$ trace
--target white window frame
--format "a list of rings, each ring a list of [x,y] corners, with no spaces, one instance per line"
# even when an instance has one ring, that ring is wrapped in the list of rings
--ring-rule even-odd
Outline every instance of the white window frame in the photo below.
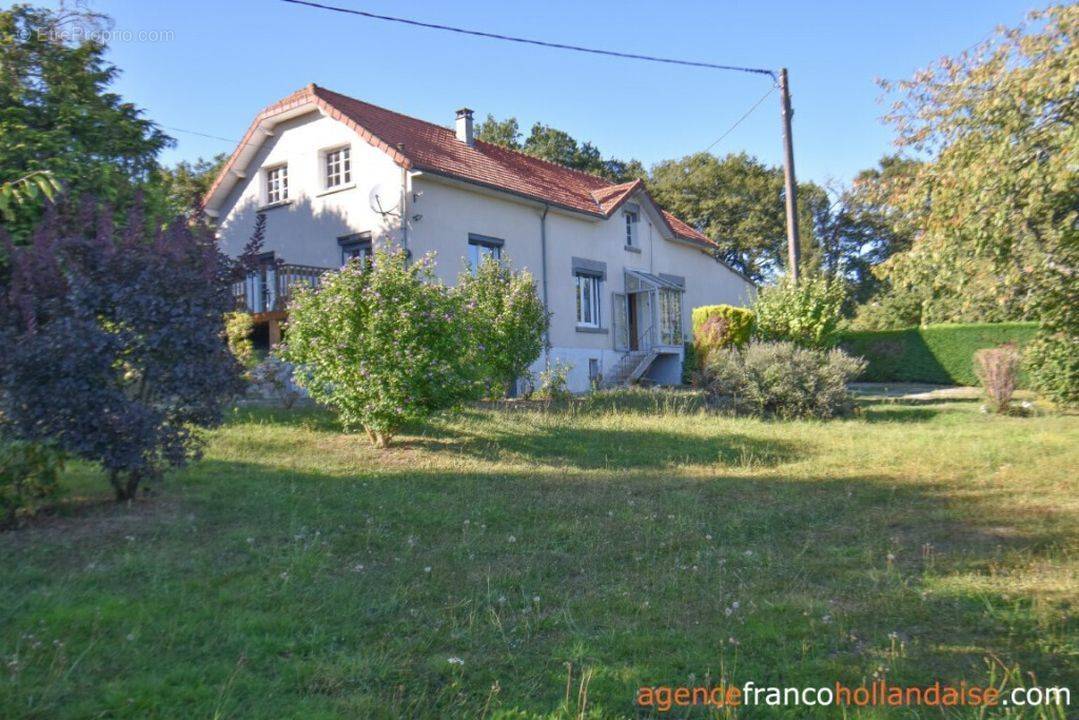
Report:
[[[625,245],[628,247],[638,247],[638,226],[640,218],[638,211],[630,210],[625,210],[624,215],[626,228],[625,237]]]
[[[352,183],[351,150],[351,144],[328,149],[322,152],[322,169],[323,189],[329,190],[347,186]]]
[[[575,277],[576,303],[576,323],[578,327],[587,328],[601,328],[601,304],[602,280],[600,276],[588,273],[576,272]]]
[[[288,163],[283,163],[278,165],[267,167],[265,171],[265,180],[266,204],[270,205],[283,202],[289,199],[288,176]]]

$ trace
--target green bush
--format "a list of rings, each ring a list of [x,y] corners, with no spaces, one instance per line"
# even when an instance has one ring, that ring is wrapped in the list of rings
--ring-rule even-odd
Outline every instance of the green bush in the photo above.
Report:
[[[736,347],[744,345],[749,339],[753,326],[753,313],[749,309],[720,304],[694,308],[691,315],[693,332],[692,356],[686,359],[699,368],[706,364],[710,354],[724,347]],[[683,379],[693,383],[696,371],[692,366],[687,370],[688,362],[683,363]]]
[[[876,382],[918,382],[975,386],[979,384],[974,369],[974,354],[977,350],[1011,344],[1023,348],[1031,341],[1037,330],[1037,323],[1018,322],[1014,323],[933,325],[902,330],[855,332],[843,333],[840,338],[840,346],[849,353],[866,359],[867,367],[860,380]],[[1023,386],[1024,378],[1020,376],[1020,385]]]
[[[480,387],[474,370],[467,361],[470,354],[459,302],[434,276],[432,255],[410,262],[404,251],[386,252],[379,250],[370,265],[352,261],[338,272],[325,274],[320,288],[299,288],[290,303],[287,341],[279,349],[282,359],[296,366],[295,380],[315,400],[335,408],[345,429],[363,428],[376,447],[385,447],[406,422],[423,419],[477,396]]]
[[[697,307],[692,310],[692,328],[695,342],[700,342],[710,335],[707,340],[716,347],[724,347],[729,345],[740,346],[749,341],[754,323],[754,315],[751,309],[722,304]],[[710,321],[720,317],[728,322],[721,327],[709,327]]]
[[[472,352],[469,361],[484,377],[488,386],[487,395],[503,398],[519,377],[523,376],[542,351],[547,319],[546,311],[537,291],[533,276],[526,271],[513,272],[506,257],[499,261],[487,256],[474,271],[461,273],[453,293],[463,305],[468,326],[464,331],[471,340],[467,345]]]
[[[687,341],[684,345],[684,351],[681,380],[682,385],[689,385],[694,384],[695,377],[701,370],[699,359],[696,353],[694,343]]]
[[[282,360],[295,366],[294,379],[315,400],[334,407],[346,429],[363,428],[375,445],[384,448],[406,423],[419,420],[477,398],[497,386],[500,392],[540,354],[546,317],[531,277],[487,262],[453,291],[436,281],[431,253],[411,263],[405,251],[377,251],[371,263],[350,262],[338,272],[325,274],[320,288],[299,288],[290,303],[287,342],[278,348]]]
[[[12,527],[22,516],[33,515],[41,501],[53,497],[57,493],[59,474],[63,466],[63,455],[51,446],[33,442],[10,440],[0,440],[0,528]]]
[[[753,342],[743,348],[724,348],[713,353],[705,369],[706,388],[712,396],[742,413],[783,418],[830,418],[846,414],[853,409],[853,399],[846,384],[863,370],[864,362],[837,349],[827,350],[803,348],[789,342]]]
[[[226,314],[225,319],[225,330],[228,348],[239,363],[246,369],[250,369],[256,365],[257,361],[252,336],[254,328],[254,322],[252,317],[249,313],[237,311]]]
[[[789,341],[803,347],[816,348],[827,348],[835,345],[846,292],[842,282],[832,281],[822,276],[807,275],[796,284],[785,278],[773,286],[761,288],[753,308],[755,319],[754,338],[763,341]]]
[[[568,388],[568,375],[572,367],[569,363],[558,361],[539,373],[539,386],[533,395],[536,399],[547,400],[565,400],[571,398],[572,394]]]
[[[1052,333],[1040,332],[1027,348],[1024,359],[1024,364],[1030,379],[1030,385],[1046,398],[1059,405],[1066,407],[1079,407],[1079,338],[1063,333]]]

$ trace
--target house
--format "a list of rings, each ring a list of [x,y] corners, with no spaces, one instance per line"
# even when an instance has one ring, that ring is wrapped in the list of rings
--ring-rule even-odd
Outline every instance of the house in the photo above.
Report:
[[[204,200],[205,211],[216,220],[224,252],[237,257],[250,237],[257,213],[266,214],[265,266],[236,287],[238,300],[255,315],[267,343],[278,341],[290,286],[296,282],[316,283],[320,274],[383,245],[402,246],[415,256],[436,252],[436,275],[448,284],[483,256],[503,257],[533,273],[551,317],[547,350],[533,370],[558,362],[570,364],[569,388],[582,391],[601,378],[608,383],[647,378],[660,383],[678,383],[692,307],[715,303],[746,304],[756,290],[752,282],[713,257],[714,242],[655,204],[641,180],[621,184],[474,139],[472,111],[458,109],[453,129],[386,110],[312,84],[259,112]]]

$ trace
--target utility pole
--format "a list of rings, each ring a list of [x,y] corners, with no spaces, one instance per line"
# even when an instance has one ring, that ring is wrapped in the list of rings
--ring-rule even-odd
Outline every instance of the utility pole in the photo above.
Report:
[[[781,92],[781,107],[783,123],[785,194],[788,248],[788,263],[791,281],[797,284],[800,253],[797,208],[797,192],[795,176],[791,119],[792,114],[787,72],[786,67],[779,70],[779,84]]]

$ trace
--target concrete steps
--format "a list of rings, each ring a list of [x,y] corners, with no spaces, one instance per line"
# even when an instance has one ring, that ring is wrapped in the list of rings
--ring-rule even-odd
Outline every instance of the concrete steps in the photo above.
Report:
[[[605,375],[603,385],[605,387],[612,387],[628,385],[635,383],[646,373],[654,361],[658,358],[660,353],[654,350],[642,350],[640,351],[630,351],[612,368],[611,372]]]

